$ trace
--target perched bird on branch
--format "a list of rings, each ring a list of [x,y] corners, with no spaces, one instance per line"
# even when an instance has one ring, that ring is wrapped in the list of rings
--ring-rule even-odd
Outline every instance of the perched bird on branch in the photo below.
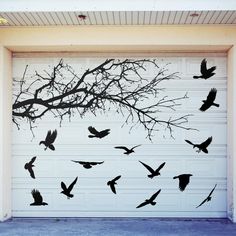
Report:
[[[179,187],[180,191],[184,191],[186,187],[189,183],[190,181],[190,177],[193,175],[191,174],[184,174],[177,176],[173,177],[173,179],[174,179],[178,178],[179,180]]]
[[[144,163],[140,161],[139,162],[147,169],[148,169],[151,174],[147,175],[149,178],[152,178],[156,176],[160,175],[160,170],[164,167],[165,163],[164,161],[156,170],[155,170],[151,168],[151,167]]]
[[[31,161],[25,164],[24,168],[29,171],[30,175],[34,180],[35,178],[35,177],[33,169],[34,165],[33,164],[36,159],[36,156],[34,156],[31,160]]]
[[[128,154],[134,153],[134,149],[137,147],[141,146],[142,145],[137,145],[135,146],[130,149],[124,146],[119,146],[113,147],[117,149],[122,149],[126,151],[122,154],[130,155]]]
[[[199,109],[201,111],[205,111],[211,107],[212,106],[219,107],[220,105],[216,103],[214,103],[216,97],[217,91],[217,89],[213,88],[212,88],[209,93],[206,100],[202,100],[203,104],[202,105]]]
[[[200,207],[201,206],[205,203],[209,201],[211,201],[212,197],[211,196],[215,189],[217,185],[216,183],[214,187],[209,194],[196,208]]]
[[[209,146],[212,141],[212,136],[210,137],[206,140],[200,144],[195,144],[188,140],[185,140],[187,143],[193,146],[194,149],[195,147],[199,149],[200,150],[197,150],[198,153],[202,151],[205,153],[208,153],[207,147]]]
[[[84,168],[88,169],[92,168],[95,164],[96,165],[104,163],[104,161],[100,162],[90,162],[80,161],[70,160],[73,162],[81,164]]]
[[[101,131],[97,131],[94,127],[90,126],[88,128],[89,132],[93,135],[88,135],[89,138],[100,138],[100,139],[106,136],[110,133],[110,129],[106,129]]]
[[[217,66],[210,67],[212,68],[207,69],[207,63],[206,59],[203,59],[201,63],[201,67],[200,69],[201,75],[199,76],[193,76],[194,79],[200,79],[198,78],[207,79],[213,76],[214,75],[216,74],[212,72],[214,72],[215,71],[216,67]]]
[[[34,197],[34,202],[30,204],[30,206],[34,206],[49,205],[45,202],[43,202],[43,199],[39,191],[35,189],[34,188],[31,192],[33,199]]]
[[[121,175],[118,176],[111,180],[107,182],[107,185],[110,186],[111,189],[114,194],[116,194],[116,190],[115,185],[117,184],[116,181],[121,178]]]
[[[159,190],[148,199],[147,199],[135,208],[140,208],[149,204],[153,205],[152,206],[156,205],[156,202],[154,202],[155,198],[158,196],[161,191],[161,189]]]
[[[78,177],[76,177],[74,181],[70,184],[68,188],[66,186],[64,182],[61,182],[61,187],[63,191],[61,191],[62,194],[66,195],[69,200],[71,198],[75,195],[71,194],[71,192],[72,190],[77,181]]]
[[[40,141],[39,145],[43,144],[45,145],[45,149],[43,150],[46,150],[48,148],[54,151],[55,149],[54,145],[53,144],[57,136],[57,130],[54,130],[52,133],[51,130],[49,130],[45,139],[45,141]]]

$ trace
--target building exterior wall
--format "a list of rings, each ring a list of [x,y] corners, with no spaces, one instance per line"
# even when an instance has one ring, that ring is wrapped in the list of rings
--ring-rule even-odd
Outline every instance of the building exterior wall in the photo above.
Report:
[[[4,220],[11,217],[11,93],[11,52],[90,52],[94,53],[99,52],[123,52],[127,53],[156,52],[189,52],[193,51],[198,52],[228,52],[228,132],[228,217],[236,222],[236,187],[235,183],[236,179],[236,137],[235,133],[236,107],[235,101],[236,87],[235,77],[236,73],[236,27],[232,26],[166,26],[125,27],[104,26],[74,27],[69,26],[67,27],[45,27],[23,28],[0,28],[0,130],[1,133],[0,142],[0,220]]]

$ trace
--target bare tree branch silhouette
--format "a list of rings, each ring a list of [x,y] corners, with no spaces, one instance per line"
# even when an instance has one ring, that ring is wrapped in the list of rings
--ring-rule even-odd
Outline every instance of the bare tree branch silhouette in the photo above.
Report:
[[[37,70],[32,77],[32,82],[27,82],[25,77],[28,67],[26,66],[25,71],[21,80],[14,80],[15,90],[13,108],[13,121],[20,129],[20,120],[25,119],[29,122],[31,131],[34,127],[35,121],[41,118],[47,113],[51,112],[56,117],[58,117],[61,123],[64,117],[70,117],[77,113],[82,117],[88,112],[92,112],[95,116],[98,111],[104,112],[113,107],[117,112],[122,114],[125,118],[125,123],[132,123],[132,127],[138,124],[143,126],[147,132],[147,136],[150,140],[154,131],[157,131],[159,125],[164,125],[169,131],[171,135],[174,127],[188,130],[193,129],[185,126],[188,121],[189,114],[173,118],[171,116],[168,120],[158,118],[158,114],[165,110],[175,111],[176,107],[180,105],[181,100],[187,99],[187,93],[181,97],[171,98],[163,95],[163,88],[158,87],[161,82],[171,80],[179,79],[178,73],[169,73],[165,67],[159,67],[156,59],[128,59],[122,60],[108,59],[99,65],[91,69],[88,69],[81,75],[76,74],[73,68],[61,59],[51,72],[45,71],[40,74]],[[154,69],[153,78],[145,78],[144,73],[148,68]]]

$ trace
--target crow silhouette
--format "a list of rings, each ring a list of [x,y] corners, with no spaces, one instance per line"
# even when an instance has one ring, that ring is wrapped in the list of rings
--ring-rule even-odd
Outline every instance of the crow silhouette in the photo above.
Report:
[[[117,184],[116,181],[121,178],[121,175],[118,176],[111,180],[107,182],[107,185],[110,186],[111,189],[114,194],[116,194],[116,190],[115,185]]]
[[[93,135],[88,135],[89,138],[100,138],[100,139],[106,136],[110,133],[110,129],[106,129],[101,131],[97,131],[94,127],[90,126],[88,128],[89,132]]]
[[[216,74],[212,72],[214,72],[215,71],[216,67],[217,66],[210,67],[212,68],[207,69],[207,63],[206,59],[203,59],[201,63],[201,67],[200,69],[201,75],[199,76],[193,76],[194,79],[202,78],[203,79],[207,79],[213,76],[214,75]]]
[[[198,153],[202,151],[205,153],[208,153],[207,147],[209,146],[212,141],[212,136],[210,137],[206,140],[200,144],[194,144],[190,141],[189,140],[185,140],[186,142],[193,146],[194,149],[195,147],[199,149],[200,150],[197,150]]]
[[[142,145],[137,145],[135,146],[130,149],[124,146],[119,146],[113,147],[117,149],[122,149],[126,151],[122,154],[130,155],[128,154],[134,153],[134,149],[137,147],[141,146]]]
[[[155,170],[151,168],[151,167],[144,163],[140,161],[139,161],[145,168],[146,166],[146,170],[147,169],[152,173],[146,176],[150,177],[148,178],[152,178],[156,176],[160,175],[160,170],[164,167],[165,163],[164,161],[156,170]]]
[[[161,189],[159,190],[155,193],[148,199],[147,199],[135,208],[140,208],[146,205],[151,204],[152,206],[156,205],[156,202],[154,202],[155,199],[161,191]]]
[[[36,156],[34,156],[31,160],[31,161],[25,164],[24,168],[29,171],[30,175],[34,180],[35,178],[35,177],[33,169],[31,169],[35,166],[33,164],[36,159]]]
[[[34,206],[49,205],[45,202],[43,202],[43,199],[39,191],[35,189],[34,188],[31,192],[32,195],[34,199],[34,202],[29,205]]]
[[[211,107],[212,106],[220,107],[219,106],[221,105],[214,103],[216,97],[217,91],[217,89],[213,88],[212,88],[209,93],[206,100],[202,100],[203,104],[202,105],[199,109],[201,111],[205,111]]]
[[[179,187],[180,191],[184,191],[186,187],[189,183],[190,181],[190,177],[193,175],[191,174],[184,174],[177,176],[173,177],[173,179],[174,179],[178,178],[179,180]]]
[[[103,162],[105,161],[99,162],[90,162],[80,161],[70,160],[73,162],[81,164],[84,168],[88,169],[92,168],[92,166],[99,164],[105,163]]]
[[[74,195],[70,193],[72,190],[77,181],[78,177],[77,176],[73,182],[72,182],[68,188],[66,186],[64,182],[61,182],[61,187],[63,191],[61,193],[67,196],[68,199],[72,198]]]
[[[214,187],[215,188],[213,188],[207,197],[207,198],[204,199],[196,208],[200,207],[201,206],[205,203],[209,201],[211,201],[212,197],[211,196],[215,189],[217,185],[216,183]]]
[[[46,150],[48,148],[54,151],[55,149],[54,145],[53,144],[57,136],[57,130],[54,130],[52,133],[51,130],[49,130],[45,139],[45,141],[40,141],[39,145],[43,144],[45,145],[45,149],[43,150]]]

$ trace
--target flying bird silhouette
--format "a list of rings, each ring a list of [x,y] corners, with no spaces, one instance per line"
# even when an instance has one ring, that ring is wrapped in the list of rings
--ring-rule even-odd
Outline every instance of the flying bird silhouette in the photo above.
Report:
[[[36,156],[34,156],[29,162],[24,165],[24,168],[29,171],[30,175],[34,180],[35,178],[35,177],[33,169],[34,165],[33,164],[36,159]]]
[[[116,194],[116,190],[115,185],[117,184],[116,181],[121,178],[121,175],[118,176],[111,180],[107,182],[107,185],[110,186],[111,189],[114,194]]]
[[[39,145],[43,144],[45,145],[45,149],[43,150],[46,150],[48,148],[54,151],[55,149],[54,145],[53,144],[57,136],[57,130],[54,130],[52,133],[51,130],[49,130],[45,139],[45,141],[40,141]]]
[[[126,151],[122,154],[130,155],[128,154],[134,153],[134,149],[137,147],[141,146],[142,145],[137,145],[135,146],[130,149],[124,146],[119,146],[113,147],[117,149],[122,149]]]
[[[217,89],[213,88],[212,88],[209,93],[206,100],[202,100],[203,104],[202,105],[199,109],[201,111],[205,111],[212,106],[214,106],[219,107],[220,105],[216,103],[214,103],[216,97],[217,91]]]
[[[209,194],[196,208],[200,207],[201,206],[205,203],[209,201],[211,201],[212,197],[211,196],[215,189],[217,185],[216,183],[214,187]]]
[[[34,188],[31,192],[33,199],[34,197],[34,202],[29,205],[33,206],[48,205],[46,202],[43,202],[43,199],[39,191],[35,189]]]
[[[200,150],[197,150],[198,153],[202,151],[205,153],[208,153],[207,147],[209,146],[212,141],[212,136],[210,137],[206,140],[200,144],[194,144],[190,141],[189,140],[185,140],[186,142],[193,146],[194,149],[195,147],[199,149]]]
[[[110,133],[110,129],[106,129],[101,131],[97,131],[94,127],[90,126],[88,128],[89,132],[93,135],[88,135],[89,138],[100,138],[100,139],[106,136]]]
[[[173,177],[173,179],[174,179],[178,178],[179,180],[179,187],[180,191],[184,191],[186,187],[189,183],[190,181],[190,177],[193,175],[191,174],[184,174],[177,176]]]
[[[207,63],[206,59],[203,59],[201,63],[201,65],[200,69],[201,75],[199,76],[193,76],[194,79],[202,78],[203,79],[207,79],[213,76],[214,75],[216,74],[212,72],[214,72],[215,71],[216,67],[217,66],[210,67],[212,68],[207,69]]]
[[[104,163],[104,161],[100,162],[90,162],[80,161],[70,160],[73,162],[81,164],[84,168],[88,169],[92,168],[95,164],[96,165]]]
[[[77,176],[73,182],[72,182],[68,188],[66,186],[64,182],[61,182],[61,187],[63,191],[61,193],[67,196],[68,199],[72,198],[74,195],[70,193],[72,190],[77,181],[78,177]]]
[[[155,170],[151,168],[151,167],[144,163],[140,161],[139,162],[150,171],[148,172],[151,172],[151,174],[147,175],[149,178],[152,178],[156,176],[160,175],[160,170],[164,167],[165,163],[164,161],[156,170]]]
[[[152,206],[156,205],[156,202],[154,202],[155,199],[161,191],[161,189],[159,190],[155,193],[148,199],[147,199],[135,208],[140,208],[146,205],[151,204]]]

